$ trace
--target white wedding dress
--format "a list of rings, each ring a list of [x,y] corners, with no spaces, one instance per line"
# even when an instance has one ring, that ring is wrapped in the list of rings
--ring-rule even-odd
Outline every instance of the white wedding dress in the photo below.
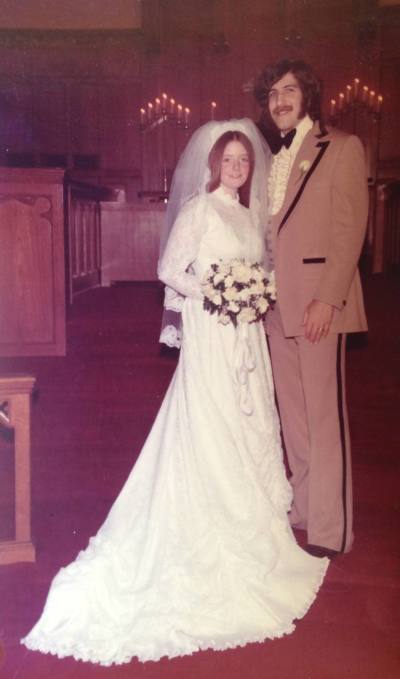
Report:
[[[293,632],[295,619],[302,618],[314,599],[325,574],[329,560],[313,558],[297,546],[286,516],[291,502],[291,488],[285,476],[269,357],[262,323],[246,325],[243,334],[230,325],[224,326],[202,308],[199,280],[214,262],[238,257],[260,262],[262,247],[246,208],[219,189],[207,197],[200,224],[196,220],[196,199],[184,208],[175,225],[161,267],[162,278],[186,296],[183,306],[183,341],[178,366],[141,454],[101,529],[71,565],[61,569],[53,580],[42,617],[22,643],[31,649],[108,665],[128,662],[134,656],[143,661],[189,654],[200,649],[224,649]],[[194,264],[191,273],[185,272],[190,261]]]

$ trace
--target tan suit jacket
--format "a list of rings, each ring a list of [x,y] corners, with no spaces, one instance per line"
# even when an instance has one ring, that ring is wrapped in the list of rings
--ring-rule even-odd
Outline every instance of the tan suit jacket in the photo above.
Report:
[[[324,301],[336,307],[330,332],[341,333],[364,331],[367,327],[360,281],[357,265],[364,239],[367,221],[368,200],[366,170],[363,147],[358,138],[335,129],[330,130],[325,134],[321,134],[319,124],[315,123],[313,127],[307,134],[296,156],[291,172],[284,202],[281,209],[272,219],[271,230],[278,299],[285,335],[289,337],[305,334],[302,324],[305,308],[314,299]],[[268,332],[268,314],[266,324]]]

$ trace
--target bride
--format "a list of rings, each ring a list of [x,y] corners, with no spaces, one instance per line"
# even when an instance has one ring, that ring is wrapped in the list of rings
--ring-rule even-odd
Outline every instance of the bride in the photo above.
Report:
[[[21,642],[30,649],[107,665],[125,663],[135,656],[143,661],[189,654],[201,649],[226,649],[287,634],[294,630],[294,620],[303,617],[315,597],[330,561],[310,556],[296,544],[287,517],[292,495],[284,469],[269,357],[262,323],[223,324],[204,308],[201,282],[214,264],[239,259],[255,263],[264,261],[262,229],[265,217],[267,155],[258,131],[249,119],[207,123],[196,131],[177,165],[168,209],[167,232],[159,265],[159,276],[166,284],[167,319],[161,337],[171,345],[182,345],[177,368],[141,454],[100,530],[73,563],[61,569],[53,580],[41,619]],[[182,314],[182,336],[178,319]]]

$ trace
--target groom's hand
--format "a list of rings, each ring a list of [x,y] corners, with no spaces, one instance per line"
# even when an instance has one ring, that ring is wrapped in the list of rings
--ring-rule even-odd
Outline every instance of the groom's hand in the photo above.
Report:
[[[317,300],[313,300],[306,308],[303,319],[303,325],[305,329],[305,336],[311,343],[317,343],[328,334],[332,322],[334,311],[334,307],[327,303]]]

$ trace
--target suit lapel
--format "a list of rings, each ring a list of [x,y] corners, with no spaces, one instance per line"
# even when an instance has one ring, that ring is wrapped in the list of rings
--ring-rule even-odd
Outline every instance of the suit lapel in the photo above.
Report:
[[[318,165],[330,143],[328,139],[320,133],[319,123],[315,123],[313,127],[308,133],[299,149],[293,164],[289,179],[284,201],[281,209],[276,216],[277,234],[284,225],[300,199],[307,183]]]

